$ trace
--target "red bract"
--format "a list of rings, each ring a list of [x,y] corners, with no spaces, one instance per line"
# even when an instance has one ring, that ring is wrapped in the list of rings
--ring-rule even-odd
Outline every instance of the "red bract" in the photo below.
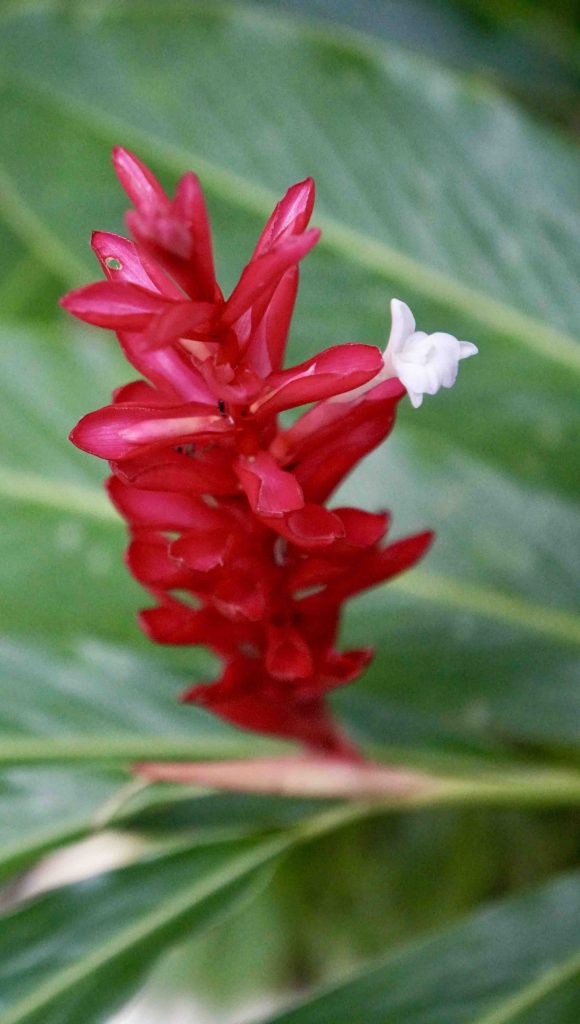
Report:
[[[135,241],[98,231],[91,242],[107,279],[70,293],[62,301],[66,309],[86,322],[115,330],[127,358],[143,378],[117,389],[111,405],[84,416],[70,436],[77,447],[110,461],[109,495],[130,529],[127,565],[156,602],[139,616],[142,628],[156,643],[206,645],[224,661],[218,681],[193,686],[182,699],[205,707],[238,726],[297,740],[321,752],[347,758],[359,756],[334,723],[326,704],[326,693],[357,678],[372,659],[372,649],[337,651],[336,642],[344,601],[416,564],[432,541],[430,532],[385,544],[389,516],[348,507],[328,508],[324,503],[357,462],[389,435],[404,388],[398,378],[385,379],[384,360],[377,348],[356,343],[329,348],[297,366],[281,368],[298,282],[298,263],[317,242],[319,231],[307,227],[314,201],[314,186],[310,178],[291,187],[273,212],[231,296],[225,299],[215,279],[208,214],[197,177],[186,173],[171,201],[148,169],[131,153],[117,148],[113,157],[119,178],[134,205],[126,219]],[[288,430],[278,427],[278,412],[315,402]]]

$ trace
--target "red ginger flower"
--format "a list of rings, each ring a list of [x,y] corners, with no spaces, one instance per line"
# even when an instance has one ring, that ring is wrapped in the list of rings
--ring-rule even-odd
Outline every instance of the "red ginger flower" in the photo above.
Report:
[[[209,222],[199,181],[191,172],[183,176],[171,201],[148,169],[132,153],[116,148],[113,159],[120,180],[134,205],[126,219],[135,241],[97,231],[92,244],[107,279],[69,293],[61,302],[72,314],[89,323],[115,330],[125,355],[143,378],[116,390],[111,405],[83,417],[70,436],[79,448],[110,461],[109,496],[129,526],[128,566],[157,602],[139,615],[142,628],[155,642],[170,644],[205,644],[224,660],[220,679],[192,687],[182,699],[202,705],[241,727],[301,741],[314,750],[349,758],[358,756],[332,720],[326,705],[326,692],[357,679],[373,656],[370,648],[340,652],[335,649],[342,607],[349,598],[408,569],[424,554],[433,537],[429,531],[385,545],[389,517],[352,508],[328,508],[324,503],[354,466],[389,434],[405,387],[389,368],[394,360],[370,345],[352,344],[333,347],[293,368],[281,368],[298,284],[298,264],[318,240],[319,231],[307,228],[315,198],[312,179],[293,185],[274,210],[232,295],[225,300],[215,278]],[[393,303],[396,357],[401,365],[419,349],[422,362],[432,358],[429,340],[450,335],[416,335],[410,311]],[[314,402],[289,430],[278,427],[278,412]],[[421,373],[405,367],[415,389]],[[436,390],[432,371],[424,390]],[[445,383],[453,374],[448,370],[439,374]],[[396,325],[403,316],[406,335]]]

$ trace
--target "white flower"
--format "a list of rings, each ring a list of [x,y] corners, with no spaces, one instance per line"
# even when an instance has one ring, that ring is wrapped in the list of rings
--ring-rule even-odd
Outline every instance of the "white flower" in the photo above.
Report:
[[[422,403],[424,393],[433,395],[442,387],[451,388],[457,377],[459,361],[478,353],[478,348],[470,342],[462,341],[447,333],[437,332],[429,335],[424,332],[415,330],[415,321],[410,309],[404,302],[393,298],[391,302],[392,325],[389,339],[384,355],[384,368],[372,382],[373,385],[391,377],[398,377],[406,388],[413,407],[418,408]]]

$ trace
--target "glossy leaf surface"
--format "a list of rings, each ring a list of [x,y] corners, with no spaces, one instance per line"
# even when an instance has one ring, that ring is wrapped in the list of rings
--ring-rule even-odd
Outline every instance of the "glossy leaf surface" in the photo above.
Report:
[[[64,1020],[100,1021],[136,988],[166,943],[184,936],[192,936],[215,924],[245,896],[256,878],[256,870],[271,859],[275,847],[233,848],[226,844],[168,853],[42,896],[2,917],[0,1006],[5,1024],[52,1024]]]
[[[580,907],[580,888],[578,876],[571,876],[536,891],[477,913],[459,926],[397,953],[384,962],[288,1012],[269,1018],[267,1024],[350,1024],[354,1020],[361,1024],[488,1024],[576,1024],[580,971],[580,944],[577,924]]]
[[[447,330],[477,343],[482,354],[461,369],[457,388],[413,410],[405,402],[393,438],[347,484],[336,503],[393,509],[395,536],[433,526],[439,541],[418,570],[357,601],[344,627],[344,645],[377,647],[376,661],[360,683],[336,697],[336,712],[352,735],[377,756],[443,774],[464,787],[458,803],[577,804],[578,770],[563,763],[580,736],[576,594],[580,563],[577,507],[580,350],[572,337],[578,325],[577,260],[578,159],[573,143],[533,120],[476,77],[454,73],[383,42],[240,4],[54,2],[7,4],[1,13],[0,283],[2,368],[0,383],[0,764],[0,876],[8,877],[45,851],[91,831],[98,814],[124,783],[133,759],[240,757],[274,749],[177,703],[178,692],[215,672],[215,661],[203,651],[156,649],[138,633],[134,613],[147,602],[123,566],[124,531],[101,491],[103,466],[69,446],[65,436],[81,414],[107,403],[111,389],[131,378],[111,339],[75,329],[55,308],[56,294],[99,276],[88,249],[91,229],[121,231],[125,201],[109,167],[112,144],[125,144],[150,161],[169,189],[188,167],[200,174],[212,212],[219,277],[231,290],[274,202],[291,182],[313,174],[319,194],[313,223],[323,228],[323,243],[305,260],[289,358],[296,364],[339,342],[385,344],[391,296],[408,301],[425,330]],[[171,943],[217,920],[247,878],[234,844],[214,853],[186,848],[44,897],[13,912],[2,928],[7,1021],[105,1020]],[[374,912],[373,951],[474,906],[483,895],[547,873],[574,858],[575,833],[568,817],[511,819],[499,811],[466,814],[439,809],[353,830],[318,854],[298,856],[278,942],[284,950],[284,923],[303,939],[311,902],[323,915],[325,890],[350,907],[359,933]],[[571,878],[393,956],[371,974],[280,1019],[308,1024],[383,1024],[575,1024],[577,882]],[[313,810],[308,804],[156,789],[120,809],[123,827],[187,844],[193,835],[290,828]],[[350,962],[365,943],[334,941],[334,963]],[[258,935],[279,927],[275,888]],[[321,933],[313,927],[304,959],[320,966]],[[201,900],[197,877],[210,878],[220,858],[220,884]],[[439,895],[428,888],[433,869],[442,883]]]

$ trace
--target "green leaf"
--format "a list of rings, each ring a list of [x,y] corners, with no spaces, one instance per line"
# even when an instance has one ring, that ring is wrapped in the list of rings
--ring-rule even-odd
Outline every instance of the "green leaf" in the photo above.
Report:
[[[577,1024],[580,972],[580,945],[577,922],[580,911],[580,876],[571,875],[525,895],[503,902],[476,914],[457,927],[435,935],[389,956],[386,960],[270,1019],[261,1024],[376,1024],[476,1024]]]
[[[98,772],[82,768],[74,773],[62,768],[49,770],[42,768],[15,767],[4,771],[0,777],[0,880],[25,868],[42,853],[76,839],[91,829],[94,816],[123,784],[124,776],[118,771]]]
[[[59,658],[47,648],[6,641],[0,649],[3,680],[2,684],[3,700],[0,706],[1,759],[12,760],[11,744],[16,754],[21,745],[26,752],[17,761],[41,761],[47,758],[46,741],[57,741],[56,757],[66,760],[137,759],[161,757],[230,757],[254,751],[277,749],[276,745],[251,738],[199,709],[191,709],[179,704],[177,697],[186,683],[186,676],[168,672],[157,659],[92,640],[78,643],[75,651]]]
[[[539,126],[471,76],[455,75],[387,45],[242,6],[91,2],[25,4],[3,21],[0,183],[0,297],[8,318],[47,319],[51,295],[98,275],[87,246],[91,228],[121,230],[125,200],[111,173],[109,153],[114,142],[134,147],[172,189],[177,175],[191,166],[201,174],[213,215],[220,280],[231,289],[274,201],[294,179],[315,175],[323,243],[305,264],[290,357],[298,360],[327,345],[354,340],[383,344],[388,331],[388,300],[394,295],[409,301],[426,330],[444,329],[478,342],[482,355],[462,368],[457,390],[426,402],[419,413],[403,407],[394,437],[350,482],[340,499],[393,508],[397,534],[433,525],[440,539],[423,567],[355,604],[345,624],[344,641],[377,646],[377,661],[364,680],[335,700],[346,727],[374,752],[450,776],[456,802],[552,804],[578,800],[578,775],[558,769],[518,767],[517,746],[565,749],[578,744],[580,709],[575,672],[580,631],[573,612],[579,561],[577,510],[580,351],[571,338],[579,319],[576,293],[577,154],[574,146]],[[104,467],[68,446],[66,435],[79,415],[108,401],[110,390],[131,376],[110,339],[88,331],[81,337],[60,317],[52,333],[3,327],[0,432],[0,609],[4,633],[0,687],[0,760],[11,765],[0,798],[6,809],[4,873],[25,865],[38,851],[86,832],[120,776],[102,764],[129,766],[134,758],[209,758],[272,749],[175,701],[193,679],[210,679],[215,663],[204,651],[156,649],[139,635],[133,615],[147,600],[123,568],[124,530],[100,490]],[[168,830],[289,824],[304,808],[238,798],[200,798],[168,791],[148,793],[118,816],[135,828]],[[523,873],[506,868],[489,824],[480,843],[464,841],[469,819],[439,811],[440,867],[447,864],[450,913]],[[430,871],[435,821],[423,814],[391,822],[410,836],[388,863],[390,875],[409,867],[414,828],[424,830],[414,890]],[[59,913],[59,893],[16,913],[28,942],[43,931],[36,907]],[[33,943],[26,992],[43,1022],[40,946]],[[408,885],[400,918],[420,928],[430,914]],[[374,845],[362,846],[353,861],[364,905],[373,889],[364,871]],[[81,885],[72,900],[84,938],[95,902]],[[544,857],[542,834],[531,874],[548,871],[567,851]],[[391,932],[395,897],[389,889],[380,905]],[[380,886],[386,860],[375,854],[373,885]],[[71,970],[71,950],[64,929],[62,970]],[[346,853],[344,899],[354,903]],[[56,1002],[67,1019],[80,1016],[75,1005]],[[41,780],[45,801],[36,815],[34,798]],[[318,888],[328,884],[329,851]],[[161,932],[154,953],[163,949],[170,933]],[[386,941],[377,925],[374,949]]]
[[[6,224],[2,222],[2,245],[0,255],[0,308],[4,319],[43,321],[49,321],[54,319],[55,308],[61,288],[61,282],[43,263],[31,255],[26,245],[10,230]]]
[[[278,839],[256,844],[215,844],[159,854],[141,862],[47,894],[2,916],[0,934],[0,1008],[3,1024],[53,1024],[81,1019],[88,1024],[102,1021],[136,989],[162,950],[181,937],[201,934],[255,892],[262,879],[261,871],[284,847]]]
[[[578,101],[579,80],[573,57],[577,31],[571,3],[567,20],[561,4],[556,12],[550,3],[521,4],[517,1],[498,4],[493,0],[437,0],[429,4],[416,0],[408,0],[403,6],[394,0],[384,0],[379,4],[366,0],[353,4],[344,0],[284,0],[276,6],[290,11],[343,24],[435,59],[477,74],[513,92],[531,108],[553,118],[570,121]],[[270,0],[259,0],[266,7]]]

